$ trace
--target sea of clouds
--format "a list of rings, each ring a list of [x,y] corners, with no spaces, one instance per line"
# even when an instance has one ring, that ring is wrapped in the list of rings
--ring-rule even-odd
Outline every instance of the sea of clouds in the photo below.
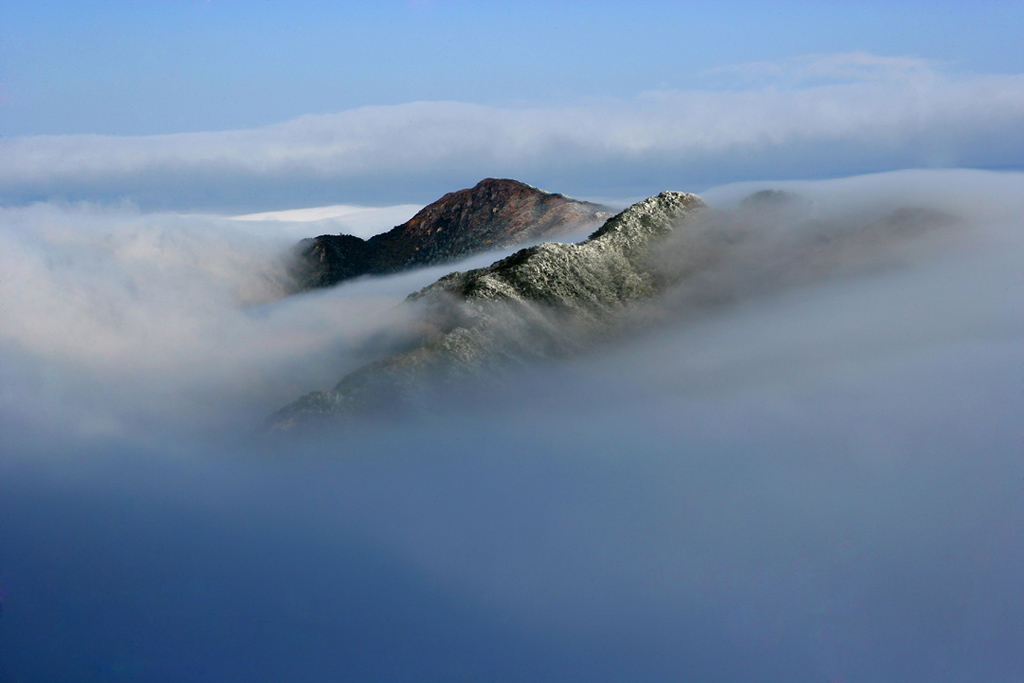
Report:
[[[702,194],[712,206],[731,211],[750,192],[770,187],[804,196],[800,222],[773,221],[741,258],[654,303],[635,331],[571,360],[539,366],[502,385],[477,387],[418,414],[348,423],[328,434],[269,438],[259,427],[271,412],[306,392],[324,389],[380,353],[380,341],[411,323],[403,298],[450,269],[426,269],[281,299],[289,250],[304,227],[288,220],[251,220],[60,202],[0,208],[0,680],[424,680],[1019,681],[1024,631],[1022,397],[1024,175],[977,171],[907,171],[827,181],[729,184]],[[802,263],[783,259],[796,229],[827,240],[839,226],[901,207],[926,207],[961,219],[844,268],[801,278]],[[746,278],[755,262],[788,277]],[[493,253],[456,266],[488,264]]]

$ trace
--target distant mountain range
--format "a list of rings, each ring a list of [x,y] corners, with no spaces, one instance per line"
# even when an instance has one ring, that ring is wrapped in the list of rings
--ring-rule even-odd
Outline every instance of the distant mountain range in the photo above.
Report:
[[[365,240],[351,235],[324,235],[301,241],[292,273],[296,291],[328,287],[362,275],[383,275],[412,268],[449,262],[480,252],[563,236],[599,222],[611,215],[607,207],[546,192],[516,180],[488,178],[469,188],[450,193],[423,209],[407,222],[388,231]]]

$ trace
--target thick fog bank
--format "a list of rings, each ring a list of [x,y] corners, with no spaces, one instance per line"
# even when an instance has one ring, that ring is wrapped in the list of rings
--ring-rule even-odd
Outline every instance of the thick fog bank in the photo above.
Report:
[[[771,184],[805,198],[794,221],[750,221],[764,238],[698,282],[711,297],[683,287],[643,311],[643,329],[580,358],[531,370],[503,387],[475,387],[413,417],[352,422],[328,434],[268,442],[251,431],[269,411],[306,391],[328,388],[409,323],[398,302],[445,270],[360,281],[325,292],[278,300],[273,293],[285,238],[225,221],[44,205],[0,212],[0,409],[0,681],[393,680],[1021,681],[1024,677],[1024,464],[1023,449],[1024,178],[1019,174],[910,172],[815,183]],[[903,207],[924,207],[962,220],[908,237],[808,276],[784,256],[803,230],[828,241],[849,225]],[[764,185],[742,185],[706,192],[708,203],[727,210]]]

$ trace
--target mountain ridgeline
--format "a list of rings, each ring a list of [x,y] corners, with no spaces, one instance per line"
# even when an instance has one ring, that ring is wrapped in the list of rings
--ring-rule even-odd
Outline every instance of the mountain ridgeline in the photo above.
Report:
[[[902,247],[936,229],[957,225],[959,218],[926,208],[870,206],[862,210],[830,213],[797,194],[767,190],[750,196],[734,211],[711,210],[697,195],[668,191],[631,205],[578,244],[549,242],[525,248],[489,266],[445,276],[408,297],[405,305],[419,309],[415,332],[402,351],[355,369],[328,391],[310,392],[271,416],[266,426],[274,431],[333,418],[441,405],[461,387],[483,382],[490,387],[541,361],[574,356],[595,342],[634,328],[653,312],[656,317],[718,307],[788,287],[898,266]]]
[[[613,324],[617,314],[632,302],[650,298],[666,285],[648,257],[650,246],[705,209],[705,203],[694,194],[665,192],[635,204],[609,220],[580,244],[546,243],[527,248],[484,268],[450,274],[409,297],[409,304],[423,306],[423,342],[414,349],[372,363],[344,377],[331,391],[310,393],[270,417],[269,428],[279,430],[319,418],[357,414],[368,410],[399,408],[407,403],[428,400],[431,393],[462,382],[496,377],[542,359],[566,356]]]
[[[389,274],[412,268],[444,263],[484,251],[563,236],[607,218],[610,214],[604,206],[572,199],[560,194],[548,193],[516,180],[488,178],[471,188],[449,193],[423,209],[407,222],[388,231],[365,240],[351,235],[324,235],[301,241],[292,273],[296,291],[329,287],[358,276]]]

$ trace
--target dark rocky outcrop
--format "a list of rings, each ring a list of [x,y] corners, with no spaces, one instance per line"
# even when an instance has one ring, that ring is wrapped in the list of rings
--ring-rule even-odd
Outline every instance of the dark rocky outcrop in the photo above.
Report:
[[[367,240],[349,235],[325,235],[301,241],[293,271],[296,291],[328,287],[358,276],[388,274],[415,267],[444,263],[476,253],[564,235],[606,218],[609,214],[605,207],[542,191],[519,181],[508,179],[485,179],[472,188],[450,193],[423,209],[407,222]]]
[[[614,324],[616,314],[633,302],[646,299],[661,291],[666,283],[648,257],[649,248],[706,207],[697,195],[667,192],[637,203],[609,220],[580,244],[546,243],[522,250],[485,268],[450,274],[409,297],[410,304],[423,306],[426,332],[418,347],[370,364],[346,376],[331,391],[310,393],[278,412],[268,421],[271,429],[287,429],[296,424],[322,417],[354,414],[377,407],[396,407],[456,382],[496,376],[537,360],[564,355]]]

